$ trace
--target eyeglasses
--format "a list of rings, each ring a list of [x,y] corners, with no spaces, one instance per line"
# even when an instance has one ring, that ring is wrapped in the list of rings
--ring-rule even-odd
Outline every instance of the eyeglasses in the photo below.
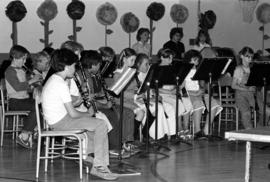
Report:
[[[252,59],[253,57],[253,55],[244,55],[244,57]]]

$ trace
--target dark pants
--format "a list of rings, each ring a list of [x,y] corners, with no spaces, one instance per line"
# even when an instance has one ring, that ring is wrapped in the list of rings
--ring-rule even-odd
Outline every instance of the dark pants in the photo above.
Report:
[[[31,98],[25,99],[15,99],[11,98],[10,100],[9,98],[9,108],[12,112],[12,110],[21,111],[30,111],[29,115],[26,118],[26,120],[24,120],[23,127],[23,131],[26,131],[33,132],[36,125],[36,119],[35,104],[35,100]]]
[[[134,112],[130,109],[124,107],[123,114],[123,123],[122,128],[123,126],[122,133],[122,139],[119,143],[120,129],[120,114],[120,108],[117,104],[115,107],[114,105],[114,110],[110,109],[99,108],[99,110],[105,114],[109,120],[113,128],[109,133],[109,149],[119,149],[119,148],[122,144],[122,142],[131,141],[135,140],[134,139],[133,137],[134,129]]]

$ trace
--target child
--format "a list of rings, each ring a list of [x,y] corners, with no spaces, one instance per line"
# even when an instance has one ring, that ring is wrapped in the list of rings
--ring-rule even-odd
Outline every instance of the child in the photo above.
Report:
[[[119,149],[119,132],[120,134],[119,127],[119,106],[112,106],[112,102],[105,97],[105,92],[101,84],[100,76],[96,76],[99,72],[100,66],[102,61],[102,57],[97,51],[93,50],[89,50],[81,52],[81,57],[80,62],[81,62],[88,80],[90,91],[94,96],[95,102],[98,110],[102,112],[107,116],[113,127],[112,131],[109,132],[109,136],[110,154],[114,155],[118,154],[117,150]],[[122,137],[123,146],[128,146],[127,142],[134,141],[133,135],[134,125],[134,115],[133,110],[124,107],[124,118],[123,129],[122,133],[123,133]],[[128,153],[122,153],[123,157],[127,156]]]
[[[114,180],[118,177],[110,171],[108,167],[109,163],[107,128],[105,121],[91,117],[92,113],[91,111],[83,112],[77,111],[73,106],[71,97],[68,86],[65,80],[72,78],[75,72],[75,65],[78,58],[73,52],[67,49],[61,49],[54,52],[52,58],[52,65],[56,73],[51,76],[45,85],[43,89],[42,96],[42,105],[44,116],[47,122],[52,129],[62,130],[77,129],[86,129],[87,131],[88,138],[94,140],[94,155],[93,166],[91,170],[91,174],[102,178],[108,180]],[[91,144],[92,144],[91,140],[87,140],[90,142],[87,145],[87,153],[90,153]],[[89,158],[86,158],[87,163]]]
[[[192,105],[190,99],[187,97],[181,97],[179,100],[178,114],[179,118],[179,133],[184,139],[186,136],[190,137],[191,135],[188,126],[190,113],[192,112]],[[175,102],[176,96],[175,97],[176,90],[174,85],[164,85],[160,90],[160,95],[162,96],[164,104],[168,104],[172,105],[173,109],[173,116],[170,117],[175,117],[176,101]],[[167,66],[172,64],[172,62],[174,54],[170,49],[161,49],[158,53],[158,57],[159,57],[161,61],[159,65],[162,66]],[[183,115],[183,123],[181,122],[182,118]],[[181,84],[184,85],[184,84],[185,83]]]
[[[28,116],[24,122],[23,126],[22,131],[17,138],[15,142],[27,148],[31,148],[33,143],[32,139],[32,135],[36,124],[35,105],[35,101],[30,97],[28,92],[31,90],[30,86],[35,83],[40,82],[43,78],[39,75],[35,75],[29,80],[26,79],[26,74],[22,67],[24,65],[29,53],[25,47],[18,45],[16,45],[11,48],[10,52],[11,64],[5,72],[5,82],[8,96],[9,100],[9,110],[26,110],[30,111]]]
[[[184,60],[195,65],[194,66],[191,70],[187,76],[185,80],[185,88],[187,89],[191,102],[193,106],[193,111],[194,133],[194,139],[196,139],[199,137],[204,135],[204,134],[208,135],[209,131],[208,132],[209,119],[206,119],[206,122],[204,126],[203,131],[200,131],[200,127],[201,119],[202,114],[207,107],[208,112],[209,110],[209,95],[205,93],[205,89],[206,85],[203,80],[192,80],[193,77],[199,64],[202,59],[202,57],[200,53],[196,50],[189,50],[189,51],[185,53]],[[217,115],[221,112],[222,108],[218,103],[217,99],[211,98],[211,115],[210,122],[212,123],[216,115]]]
[[[150,44],[148,42],[150,34],[150,33],[149,29],[145,28],[140,28],[137,33],[136,37],[137,41],[137,43],[136,43],[132,46],[132,50],[133,49],[135,50],[137,54],[142,53],[147,54],[145,55],[150,56]]]
[[[212,43],[209,35],[207,31],[207,30],[200,29],[197,36],[195,40],[195,47],[194,45],[193,49],[198,51],[200,52],[203,48],[207,47],[211,47],[212,45]]]
[[[175,135],[175,116],[172,112],[174,108],[170,105],[162,103],[163,102],[158,102],[158,127],[157,131],[158,131],[157,139],[159,139],[165,136],[166,135],[168,136]],[[142,73],[146,74],[149,69],[149,59],[147,55],[145,54],[138,54],[137,58],[136,58],[134,67],[137,68],[138,73],[137,74],[137,79],[139,83],[138,82],[139,85],[143,83],[143,80],[141,80],[139,75]],[[145,110],[146,108],[145,104],[146,104],[144,101],[146,97],[145,93],[141,95],[136,95],[135,100],[138,105]],[[149,109],[152,116],[156,116],[155,107],[155,97],[152,93],[151,95]],[[153,120],[153,122],[149,121],[149,136],[153,138],[155,138],[155,122],[157,122]],[[145,120],[144,120],[142,124],[145,125]],[[143,134],[147,134],[147,132]],[[147,127],[146,129],[148,132]],[[149,117],[152,118],[154,117]]]
[[[254,127],[253,126],[251,120],[251,109],[255,110],[255,100],[254,95],[255,97],[256,87],[254,86],[246,86],[247,81],[250,73],[250,64],[253,58],[254,54],[252,48],[248,47],[244,47],[239,53],[241,61],[241,65],[237,66],[234,72],[232,84],[232,88],[235,89],[235,96],[236,104],[239,109],[242,123],[245,129],[249,129]],[[261,91],[257,91],[257,100],[256,100],[259,107],[259,125],[263,126],[263,115],[262,117],[263,109],[263,103]],[[268,121],[270,112],[269,107],[266,107],[266,122]]]
[[[100,47],[98,50],[100,54],[102,57],[102,62],[101,66],[100,71],[101,76],[105,79],[106,78],[112,78],[113,76],[113,72],[114,72],[116,68],[115,55],[115,51],[110,47]]]
[[[134,98],[136,90],[137,92],[138,86],[135,80],[136,79],[132,79],[128,84],[126,87],[124,94],[124,106],[133,110],[135,114],[135,117],[134,128],[138,128],[145,115],[144,110],[138,107],[137,104],[134,103]],[[125,49],[121,51],[119,60],[118,64],[118,68],[114,73],[114,79],[116,82],[119,78],[122,72],[129,68],[134,66],[134,64],[136,57],[136,53],[133,49],[129,48],[125,48]],[[138,131],[135,130],[134,132],[135,138],[138,138]],[[119,99],[118,102],[119,104]]]
[[[183,43],[181,41],[184,35],[183,33],[183,29],[180,27],[174,27],[176,28],[172,28],[170,32],[170,40],[163,45],[163,48],[166,49],[166,48],[172,50],[174,52],[175,56],[174,58],[179,60],[182,59],[185,52],[185,47]]]

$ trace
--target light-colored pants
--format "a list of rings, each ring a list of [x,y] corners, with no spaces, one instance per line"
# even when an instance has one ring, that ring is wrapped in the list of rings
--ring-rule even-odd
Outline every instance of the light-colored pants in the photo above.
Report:
[[[88,139],[87,150],[86,148],[87,153],[92,153],[94,150],[94,152],[95,158],[94,156],[93,166],[105,166],[109,165],[108,141],[108,136],[107,134],[108,130],[106,122],[103,120],[94,118],[89,116],[85,117],[77,118],[71,118],[71,116],[67,114],[65,117],[55,124],[50,126],[52,129],[63,130],[82,129],[86,129],[88,131],[87,133]]]
[[[241,121],[245,129],[249,129],[253,127],[252,125],[251,118],[251,108],[255,109],[255,103],[254,94],[253,92],[245,91],[236,90],[235,94],[235,98],[236,104],[239,109],[241,117]]]

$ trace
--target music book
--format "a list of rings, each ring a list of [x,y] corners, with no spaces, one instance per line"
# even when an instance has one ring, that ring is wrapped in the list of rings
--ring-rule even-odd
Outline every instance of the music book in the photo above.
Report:
[[[136,73],[136,69],[132,68],[128,68],[124,70],[123,70],[119,78],[116,82],[114,82],[112,86],[108,88],[108,90],[116,95],[119,95],[124,88],[125,90],[126,85],[128,84],[135,74]]]

